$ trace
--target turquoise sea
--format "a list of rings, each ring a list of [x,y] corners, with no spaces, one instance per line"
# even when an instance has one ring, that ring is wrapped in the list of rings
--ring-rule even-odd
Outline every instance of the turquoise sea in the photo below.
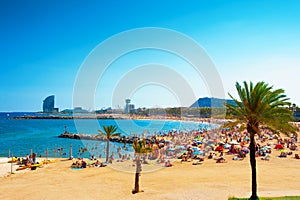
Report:
[[[8,150],[15,156],[20,157],[25,156],[31,151],[43,156],[44,158],[47,148],[49,157],[69,157],[70,144],[72,147],[73,157],[89,157],[93,154],[97,157],[101,156],[105,158],[105,146],[106,142],[81,140],[74,140],[63,138],[58,138],[57,136],[65,131],[65,129],[72,133],[98,134],[97,130],[101,128],[104,125],[117,125],[119,132],[123,135],[130,135],[134,134],[141,135],[144,131],[147,134],[153,134],[155,131],[157,134],[174,130],[190,130],[209,129],[208,124],[197,123],[193,122],[166,121],[160,120],[119,120],[107,119],[109,120],[85,119],[76,120],[70,119],[11,119],[15,116],[31,115],[35,113],[0,113],[0,157],[8,157]],[[117,147],[124,144],[115,143],[111,143],[112,147],[112,151],[116,151]],[[84,147],[87,147],[89,151],[79,155],[79,149]],[[131,154],[132,152],[131,146],[128,143],[126,153]]]

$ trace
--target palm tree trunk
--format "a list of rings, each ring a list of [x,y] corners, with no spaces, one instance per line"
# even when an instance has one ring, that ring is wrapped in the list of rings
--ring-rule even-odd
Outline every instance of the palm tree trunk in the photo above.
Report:
[[[139,179],[140,173],[137,173],[136,171],[135,176],[135,186],[134,193],[138,193],[139,191]]]
[[[251,132],[254,130],[250,131],[250,161],[252,173],[252,194],[250,198],[251,200],[255,200],[258,199],[257,192],[257,188],[256,165],[256,160],[255,153],[256,155],[255,146],[255,142],[254,137],[255,133]]]
[[[139,185],[139,178],[141,170],[141,162],[139,156],[137,156],[136,161],[136,166],[135,181],[135,185],[133,193],[137,193],[140,192]]]
[[[109,158],[109,139],[107,139],[107,143],[106,152],[106,162],[108,162]]]

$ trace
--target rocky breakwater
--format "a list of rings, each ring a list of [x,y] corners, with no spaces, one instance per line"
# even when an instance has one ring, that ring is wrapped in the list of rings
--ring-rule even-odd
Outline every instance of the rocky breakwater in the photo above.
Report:
[[[105,137],[100,135],[84,134],[77,134],[69,133],[67,131],[57,137],[62,138],[77,139],[86,140],[91,140],[106,141],[106,139]],[[139,140],[140,138],[133,136],[127,137],[129,136],[117,136],[119,137],[114,137],[110,139],[111,142],[126,143],[133,143],[134,140]],[[148,139],[146,139],[146,141],[147,143],[152,142]]]

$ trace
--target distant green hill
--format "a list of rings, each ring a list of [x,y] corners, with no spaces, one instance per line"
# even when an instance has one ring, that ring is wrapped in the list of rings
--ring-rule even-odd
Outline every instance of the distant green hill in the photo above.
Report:
[[[234,101],[232,100],[223,99],[215,98],[203,97],[205,98],[200,98],[189,107],[192,108],[199,108],[216,107],[220,108],[224,107],[224,103],[226,102],[231,104],[236,105]]]

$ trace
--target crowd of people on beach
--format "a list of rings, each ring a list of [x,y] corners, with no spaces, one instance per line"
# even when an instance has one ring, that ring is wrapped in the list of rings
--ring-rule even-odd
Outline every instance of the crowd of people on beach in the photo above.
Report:
[[[154,163],[168,167],[173,166],[172,161],[179,159],[183,162],[197,161],[192,164],[198,164],[202,162],[206,159],[213,159],[217,163],[226,163],[228,158],[235,161],[245,159],[250,152],[249,148],[250,136],[246,130],[241,130],[239,126],[237,126],[233,129],[228,129],[224,128],[220,129],[183,131],[175,130],[154,133],[151,135],[142,134],[142,138],[146,140],[147,146],[152,148],[153,152],[142,156],[142,163],[145,164]],[[255,141],[256,156],[263,160],[269,160],[272,152],[278,152],[278,157],[280,158],[290,156],[297,150],[297,136],[292,134],[288,137],[284,137],[280,135],[275,134],[271,131],[261,126],[260,134],[256,136]],[[112,151],[107,164],[111,164],[114,162],[124,162],[130,160],[135,161],[135,154],[130,152],[130,144],[124,144],[124,146],[117,146],[111,142]],[[299,159],[299,155],[295,153],[293,157]],[[91,160],[97,159],[93,154]],[[104,145],[103,152],[105,153],[106,148]],[[98,158],[102,159],[102,154],[100,154]],[[87,152],[90,149],[86,148]]]
[[[73,160],[73,162],[71,166],[71,168],[80,168],[95,167],[106,167],[107,165],[103,163],[98,160],[97,160],[94,162],[87,162],[83,159],[78,158],[77,160]]]
[[[30,154],[26,154],[26,157],[22,158],[23,157],[16,158],[18,157],[12,158],[12,161],[16,163],[17,165],[21,165],[28,166],[33,165],[37,163],[37,154],[35,153],[31,153],[33,154],[28,155]]]
[[[28,169],[35,170],[39,167],[41,167],[45,164],[51,163],[53,161],[47,160],[41,161],[40,159],[38,162],[37,158],[37,154],[35,153],[29,153],[31,154],[26,154],[26,156],[24,157],[15,157],[9,158],[9,163],[16,165],[16,169],[14,170],[18,171]],[[11,165],[11,174],[12,172],[13,167]]]
[[[192,162],[193,165],[197,165],[206,160],[213,160],[217,163],[225,163],[229,160],[238,161],[244,160],[250,152],[249,148],[250,136],[248,132],[237,125],[234,129],[225,128],[201,129],[188,131],[186,130],[175,130],[155,132],[152,135],[146,134],[146,131],[138,137],[135,133],[129,137],[140,139],[145,139],[146,145],[152,149],[152,152],[141,156],[141,160],[142,164],[152,164],[168,167],[172,167],[175,161],[186,162]],[[86,143],[86,145],[78,148],[78,155],[77,159],[73,159],[72,168],[103,167],[116,162],[133,162],[133,167],[136,160],[136,155],[131,145],[125,142],[124,144],[111,142],[110,147],[111,151],[107,162],[103,162],[104,154],[106,157],[106,143]],[[261,127],[260,134],[255,136],[255,153],[257,158],[267,161],[274,157],[283,158],[291,157],[296,159],[300,159],[298,151],[298,140],[297,135],[291,134],[287,136],[275,134],[268,129]],[[15,159],[18,165],[30,166],[37,163],[37,153],[32,153],[23,158]],[[90,154],[90,160],[83,159],[88,154]],[[63,148],[56,149],[63,154]]]

